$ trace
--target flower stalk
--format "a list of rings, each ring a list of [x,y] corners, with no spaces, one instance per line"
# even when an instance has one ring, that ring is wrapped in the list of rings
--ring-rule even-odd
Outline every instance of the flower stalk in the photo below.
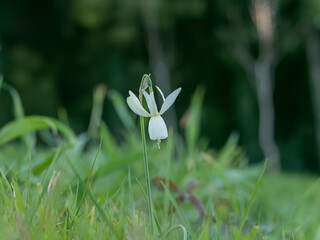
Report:
[[[142,140],[143,151],[144,165],[147,189],[147,198],[150,221],[151,226],[153,235],[155,236],[156,232],[155,227],[154,216],[152,203],[152,199],[151,188],[149,171],[147,150],[145,133],[144,118],[143,116],[140,116],[140,124]],[[151,84],[149,85],[149,81],[151,83],[150,74],[149,76],[145,74],[142,78],[142,79],[139,91],[139,99],[142,106],[143,102],[143,92],[145,87],[145,83],[146,83],[152,88]]]

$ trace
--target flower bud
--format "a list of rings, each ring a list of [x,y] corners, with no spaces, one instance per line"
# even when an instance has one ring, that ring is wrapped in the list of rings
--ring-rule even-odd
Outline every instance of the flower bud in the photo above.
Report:
[[[147,82],[147,83],[149,87],[152,87],[152,82],[150,76],[152,74],[149,74],[149,76],[148,74],[146,78]]]

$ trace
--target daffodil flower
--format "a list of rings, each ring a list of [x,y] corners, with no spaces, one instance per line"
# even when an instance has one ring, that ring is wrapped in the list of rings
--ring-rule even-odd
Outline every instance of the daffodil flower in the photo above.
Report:
[[[159,144],[162,139],[168,138],[168,133],[166,125],[161,115],[169,109],[176,99],[182,88],[179,88],[174,91],[166,98],[164,96],[160,88],[156,87],[162,96],[163,102],[161,109],[158,111],[153,91],[149,94],[143,89],[143,94],[146,100],[149,110],[149,112],[146,111],[135,94],[131,91],[129,91],[129,95],[130,95],[127,99],[127,103],[131,110],[135,113],[140,116],[146,117],[150,117],[148,128],[149,135],[151,140],[157,140]]]

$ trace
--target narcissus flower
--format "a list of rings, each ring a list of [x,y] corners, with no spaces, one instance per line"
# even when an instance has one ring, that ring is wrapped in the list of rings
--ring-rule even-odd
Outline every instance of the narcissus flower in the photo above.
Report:
[[[161,109],[158,111],[153,91],[149,94],[143,89],[143,94],[146,100],[149,110],[149,112],[146,111],[135,94],[131,91],[129,91],[129,95],[130,95],[127,99],[127,103],[131,110],[135,113],[140,116],[146,117],[150,117],[148,128],[150,139],[159,141],[168,137],[168,133],[166,125],[161,115],[169,109],[176,99],[182,88],[179,88],[174,91],[166,98],[164,96],[160,88],[156,87],[162,96],[163,102]]]

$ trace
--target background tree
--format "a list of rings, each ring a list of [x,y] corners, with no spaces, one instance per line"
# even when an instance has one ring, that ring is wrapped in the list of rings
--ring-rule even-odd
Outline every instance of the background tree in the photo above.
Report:
[[[274,138],[275,113],[273,100],[274,86],[274,75],[277,50],[275,44],[276,39],[275,28],[275,7],[267,0],[254,0],[248,7],[244,14],[251,15],[252,27],[247,23],[244,24],[241,20],[242,14],[236,6],[232,6],[228,15],[229,21],[233,26],[232,30],[234,36],[230,36],[230,33],[223,32],[225,38],[232,39],[229,47],[232,53],[249,76],[252,85],[255,90],[258,102],[259,114],[259,142],[265,156],[270,158],[269,168],[277,170],[281,169],[280,160],[280,156],[277,145]],[[252,52],[252,46],[254,46],[256,51]],[[253,26],[256,33],[253,37]],[[247,21],[249,20],[247,16]]]
[[[315,127],[315,133],[317,148],[318,166],[320,166],[320,39],[319,35],[320,25],[320,5],[319,1],[309,0],[303,7],[305,8],[301,11],[302,17],[302,23],[305,30],[304,34],[306,35],[305,45],[307,62],[308,64],[308,72],[310,84],[311,97],[312,101],[314,117]]]

